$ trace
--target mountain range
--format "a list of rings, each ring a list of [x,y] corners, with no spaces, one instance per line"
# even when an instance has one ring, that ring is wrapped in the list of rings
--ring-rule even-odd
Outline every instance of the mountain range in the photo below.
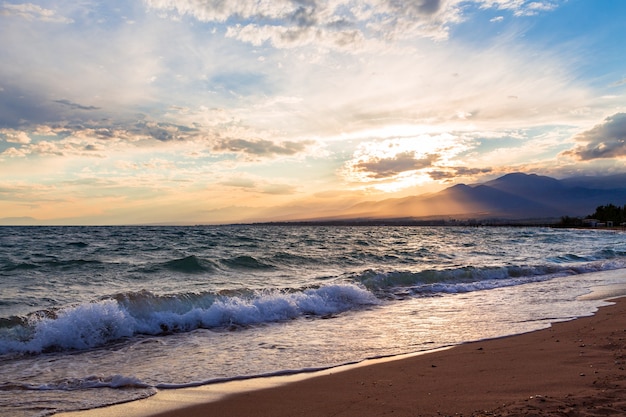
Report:
[[[582,217],[592,214],[599,205],[613,204],[620,206],[626,205],[626,173],[608,176],[584,176],[559,179],[538,175],[517,172],[505,175],[490,181],[476,184],[457,184],[439,192],[399,198],[363,202],[340,210],[313,210],[305,205],[268,208],[263,213],[252,214],[244,223],[277,222],[338,222],[403,221],[478,220],[491,220],[507,222],[556,222],[563,216]],[[79,221],[43,221],[28,217],[0,218],[0,225],[75,224],[83,224]],[[180,224],[167,222],[162,224]],[[243,218],[247,212],[242,211]]]
[[[554,178],[534,174],[512,173],[487,182],[469,185],[458,184],[435,193],[357,204],[334,219],[383,219],[387,218],[438,219],[452,218],[459,219],[492,219],[513,220],[536,219],[558,219],[563,216],[582,217],[593,213],[598,206],[611,203],[620,206],[626,204],[626,174],[607,176],[591,176],[573,177],[559,180]]]

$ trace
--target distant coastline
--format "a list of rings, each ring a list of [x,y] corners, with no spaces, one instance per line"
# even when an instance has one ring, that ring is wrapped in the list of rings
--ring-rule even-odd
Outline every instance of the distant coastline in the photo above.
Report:
[[[459,220],[433,219],[424,220],[416,219],[403,219],[356,219],[334,220],[314,220],[292,221],[259,222],[243,223],[235,223],[242,225],[267,226],[441,226],[445,227],[462,226],[470,226],[481,227],[485,226],[502,227],[553,227],[558,224],[558,220],[554,219],[548,220],[509,220],[489,219],[483,220],[479,219]]]

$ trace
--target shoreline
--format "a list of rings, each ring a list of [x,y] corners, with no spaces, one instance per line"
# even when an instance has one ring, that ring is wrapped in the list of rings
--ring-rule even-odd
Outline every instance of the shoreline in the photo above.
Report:
[[[553,415],[575,409],[579,416],[606,414],[626,414],[626,298],[610,299],[613,304],[601,307],[594,315],[554,324],[549,328],[522,334],[472,342],[438,350],[351,365],[345,370],[334,368],[316,373],[236,381],[199,387],[159,391],[154,397],[93,410],[54,414],[59,417],[197,417],[209,415],[248,416],[301,416],[306,417],[337,416],[437,416],[441,415],[482,416]]]

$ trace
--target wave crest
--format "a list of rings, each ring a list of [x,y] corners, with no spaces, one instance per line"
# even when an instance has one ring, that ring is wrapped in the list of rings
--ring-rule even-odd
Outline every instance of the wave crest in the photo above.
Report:
[[[622,258],[575,264],[571,264],[572,258],[567,258],[568,262],[531,266],[511,266],[464,267],[436,270],[425,270],[416,272],[406,271],[396,271],[384,272],[373,270],[367,270],[353,278],[371,291],[381,297],[395,298],[400,297],[425,295],[459,293],[497,288],[547,280],[557,277],[606,270],[626,268],[626,260]]]
[[[28,325],[10,329],[13,337],[0,337],[0,353],[36,353],[61,350],[82,350],[102,346],[120,339],[142,334],[155,335],[191,331],[200,328],[210,329],[230,328],[283,321],[306,316],[319,316],[338,313],[361,307],[378,303],[376,297],[367,290],[351,284],[337,284],[295,292],[275,291],[254,292],[252,296],[219,296],[215,294],[193,295],[183,294],[176,296],[156,296],[146,291],[117,296],[113,299],[102,300],[59,310],[55,315],[33,315],[28,321]]]
[[[237,256],[235,257],[221,260],[222,263],[232,268],[237,269],[266,269],[275,268],[275,266],[271,264],[263,262],[251,256]]]
[[[207,261],[203,260],[193,255],[182,258],[169,261],[164,264],[164,268],[178,272],[187,273],[196,273],[209,272],[214,269],[214,265]]]

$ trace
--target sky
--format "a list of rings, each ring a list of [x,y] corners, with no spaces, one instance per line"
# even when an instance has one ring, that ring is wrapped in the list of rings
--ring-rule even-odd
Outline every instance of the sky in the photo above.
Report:
[[[484,182],[511,172],[535,173],[560,178],[583,175],[605,175],[626,172],[626,24],[626,0],[203,0],[69,0],[23,2],[0,0],[0,225],[23,217],[40,224],[195,224],[307,218],[335,214],[357,203],[435,192],[455,184]]]

